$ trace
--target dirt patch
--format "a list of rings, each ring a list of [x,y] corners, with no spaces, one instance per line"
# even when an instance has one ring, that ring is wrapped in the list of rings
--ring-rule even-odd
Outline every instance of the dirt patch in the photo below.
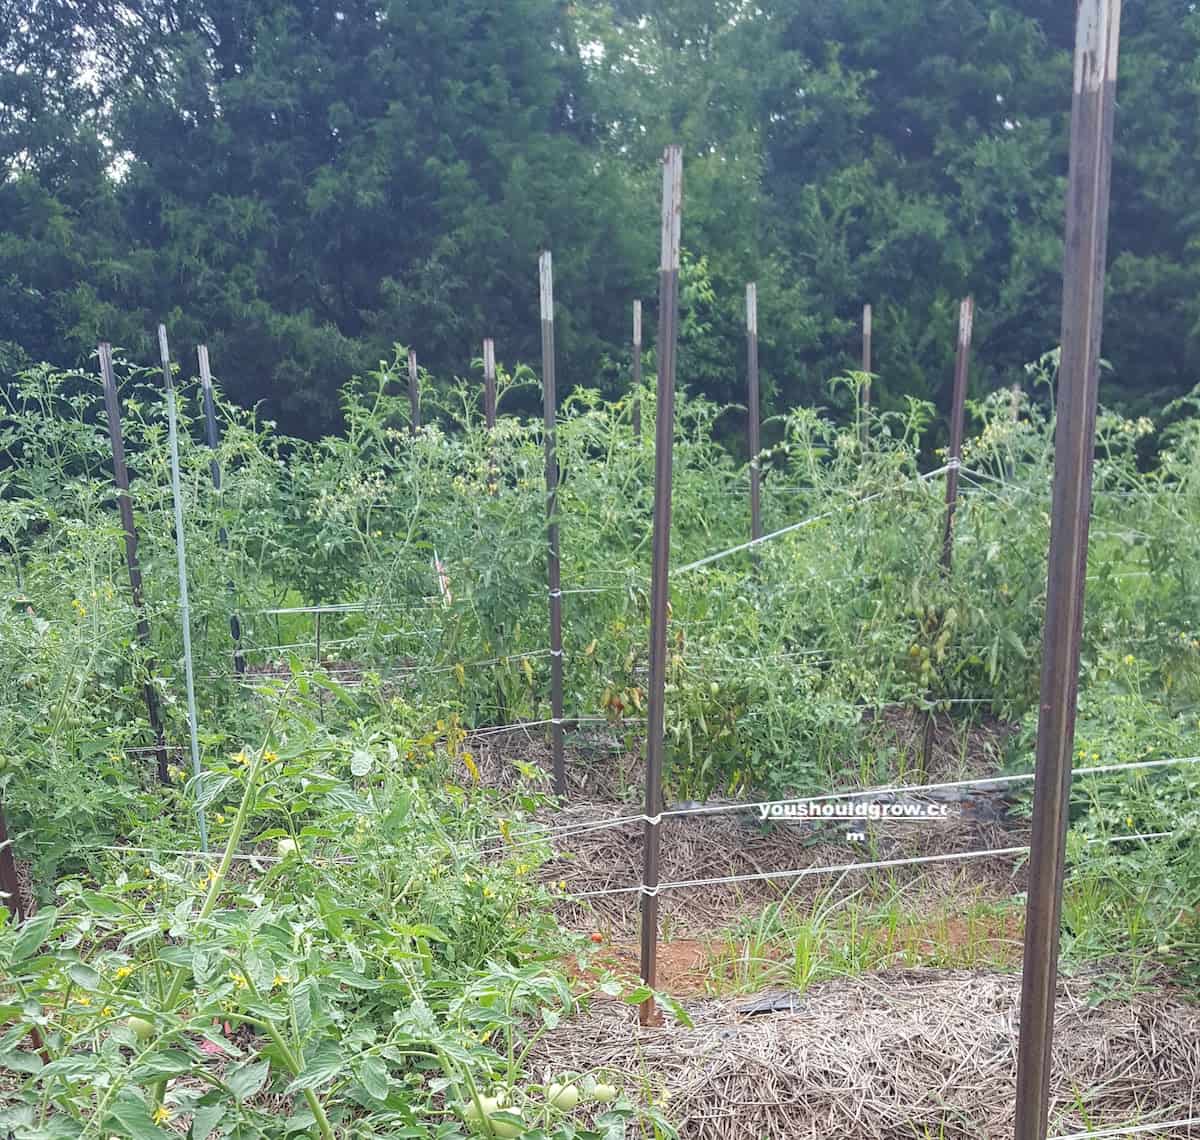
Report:
[[[657,989],[673,996],[701,996],[711,992],[712,969],[722,949],[719,943],[698,939],[679,939],[659,944],[657,952]],[[606,976],[613,976],[632,988],[640,981],[640,945],[630,942],[605,942],[587,965],[582,968],[575,959],[563,963],[569,975],[585,982],[597,981]]]
[[[831,949],[844,951],[847,939],[855,940],[858,960],[889,967],[938,966],[961,968],[980,966],[1019,968],[1022,959],[1024,920],[1023,912],[1015,910],[967,917],[949,915],[907,918],[895,923],[872,923],[854,927],[832,926],[817,933],[822,945],[813,947],[814,958],[825,958]],[[677,938],[658,943],[655,988],[674,997],[686,998],[745,991],[747,979],[771,977],[786,985],[794,974],[794,945],[786,932],[768,939],[730,934],[717,938]],[[572,959],[565,964],[571,976],[595,982],[610,974],[631,987],[640,981],[640,943],[632,941],[611,940],[598,931],[592,934],[598,948],[586,967]]]
[[[536,1060],[559,1071],[602,1072],[635,1098],[654,1099],[680,1130],[681,1140],[786,1140],[835,1136],[842,1140],[1007,1140],[1012,1136],[1020,982],[1018,976],[980,971],[898,970],[814,986],[792,1000],[790,1012],[750,1015],[739,1011],[750,1004],[745,998],[684,1002],[694,1026],[638,1027],[636,1009],[606,1000],[548,1034],[536,1047]],[[1200,1009],[1167,987],[1098,1005],[1089,1000],[1095,975],[1080,975],[1061,984],[1057,1004],[1050,1136],[1188,1116],[1200,1097]],[[1173,1137],[1200,1137],[1200,1125],[1161,1133]]]

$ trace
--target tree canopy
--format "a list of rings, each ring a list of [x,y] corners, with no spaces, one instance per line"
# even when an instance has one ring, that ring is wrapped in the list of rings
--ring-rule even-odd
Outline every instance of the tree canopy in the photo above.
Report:
[[[652,300],[657,259],[657,158],[668,141],[685,151],[683,384],[722,400],[740,399],[743,284],[757,280],[769,406],[829,400],[828,379],[855,364],[861,304],[874,304],[876,391],[886,405],[910,396],[944,399],[958,296],[976,295],[976,390],[999,386],[1057,342],[1072,26],[1070,5],[1042,0],[638,0],[312,0],[0,0],[0,373],[32,358],[77,365],[102,337],[150,357],[154,324],[165,319],[181,352],[204,339],[229,392],[304,435],[337,428],[339,385],[408,343],[434,373],[464,373],[488,334],[505,360],[537,360],[537,251],[554,249],[561,384],[623,385],[632,299]],[[1200,14],[1185,0],[1148,0],[1127,9],[1122,46],[1111,232],[1105,398],[1141,413],[1195,386],[1200,329],[1200,281],[1193,254],[1200,217],[1189,196],[1200,159]]]

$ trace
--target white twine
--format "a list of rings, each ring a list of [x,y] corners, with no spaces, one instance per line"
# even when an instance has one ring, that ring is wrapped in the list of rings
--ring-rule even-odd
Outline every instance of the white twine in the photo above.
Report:
[[[1022,846],[864,862],[853,862],[837,865],[689,880],[672,881],[651,887],[644,884],[605,889],[561,896],[574,901],[620,894],[639,893],[649,898],[668,890],[707,886],[729,885],[747,882],[791,878],[797,879],[821,874],[842,873],[857,870],[887,869],[903,866],[963,861],[988,857],[1029,853],[1029,845]],[[1169,832],[1141,833],[1088,840],[1088,845],[1163,838],[1178,833],[1178,829]]]
[[[829,518],[847,509],[874,501],[915,482],[923,482],[956,468],[957,460],[943,466],[862,498],[853,500],[843,506],[805,519],[755,539],[707,556],[672,570],[672,575],[682,574],[702,567],[737,553],[754,548],[783,535],[802,529]]]
[[[1191,1118],[1119,1127],[1112,1129],[1076,1133],[1054,1137],[1050,1140],[1099,1140],[1103,1138],[1120,1137],[1169,1129],[1176,1129],[1200,1124],[1200,1116]]]
[[[656,825],[667,818],[761,810],[798,803],[818,803],[850,800],[888,794],[905,793],[920,799],[922,793],[972,787],[991,787],[1034,780],[1035,774],[1031,772],[1010,775],[921,785],[890,785],[781,800],[699,806],[666,810],[654,816],[634,814],[596,821],[584,821],[552,827],[539,824],[531,825],[539,831],[536,836],[509,841],[504,835],[494,835],[478,842],[488,844],[501,841],[498,845],[481,848],[480,855],[490,855],[584,834],[636,824]],[[1200,756],[1130,762],[1073,769],[1073,777],[1164,767],[1177,764],[1200,763]]]

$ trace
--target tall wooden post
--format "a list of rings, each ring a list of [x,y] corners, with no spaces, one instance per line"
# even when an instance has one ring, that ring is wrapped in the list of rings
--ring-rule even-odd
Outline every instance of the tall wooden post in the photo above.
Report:
[[[186,702],[193,777],[199,778],[201,771],[198,736],[198,724],[190,625],[190,615],[181,471],[179,455],[177,401],[172,372],[166,329],[161,323],[158,327],[158,339],[168,417],[168,439],[179,588],[179,598],[184,660]],[[208,851],[207,828],[204,809],[197,807],[197,821],[201,850]]]
[[[558,515],[557,510],[558,468],[556,449],[556,396],[552,256],[548,249],[539,258],[540,308],[542,343],[545,469],[547,530],[547,572],[549,595],[553,761],[555,794],[566,795],[563,712],[562,602]]]
[[[633,398],[631,412],[631,421],[634,438],[640,442],[642,431],[641,404],[642,364],[642,303],[640,299],[633,301],[632,373]]]
[[[973,299],[967,296],[960,304],[956,357],[950,424],[950,438],[947,458],[948,468],[946,479],[945,508],[941,554],[941,568],[948,573],[952,566],[954,524],[958,505],[959,475],[964,428],[966,395],[973,321]],[[930,769],[935,738],[936,720],[934,712],[930,710],[926,716],[922,747],[921,774],[923,778]]]
[[[489,436],[493,436],[496,425],[497,406],[496,376],[494,342],[490,337],[483,340],[484,398],[485,423]],[[494,445],[489,439],[488,478],[488,487],[491,494],[497,494],[497,472]]]
[[[206,426],[206,440],[214,455],[210,461],[210,473],[213,487],[219,497],[222,490],[222,474],[217,452],[219,445],[219,431],[215,411],[215,404],[208,349],[206,345],[199,345],[197,351]],[[234,646],[234,665],[236,675],[240,677],[245,673],[245,660],[241,645],[240,617],[235,609],[230,612],[229,627]],[[223,522],[218,528],[218,541],[223,551],[229,551],[229,536]],[[227,579],[227,592],[232,600],[237,595],[233,579]]]
[[[866,378],[863,383],[861,407],[860,435],[862,446],[865,448],[869,440],[869,423],[872,400],[871,372],[872,368],[872,305],[864,304],[862,314],[862,364],[861,369]]]
[[[25,916],[20,891],[20,887],[12,844],[8,834],[2,796],[0,796],[0,891],[4,896],[3,903],[15,920],[21,922]]]
[[[416,354],[414,350],[410,348],[407,355],[408,371],[408,387],[410,403],[410,434],[416,434],[421,426],[418,367]]]
[[[1065,245],[1061,354],[1055,433],[1055,460],[1029,875],[1026,914],[1017,1079],[1015,1140],[1045,1140],[1047,1132],[1062,895],[1070,797],[1094,457],[1121,0],[1078,0]]]
[[[950,437],[947,461],[949,466],[946,481],[946,504],[941,562],[946,571],[951,568],[953,552],[953,531],[958,502],[959,477],[965,418],[965,401],[968,383],[969,361],[973,329],[974,299],[968,296],[960,304],[956,358],[950,426]]]
[[[757,299],[755,282],[746,285],[747,384],[748,388],[748,410],[747,439],[749,454],[751,536],[755,542],[762,536],[759,457],[760,448],[760,403],[758,347]]]
[[[659,288],[658,362],[655,441],[655,493],[653,526],[645,810],[643,886],[641,913],[641,978],[647,986],[656,986],[659,876],[667,641],[674,423],[674,394],[676,363],[682,198],[682,154],[679,145],[666,148],[663,166],[661,262]],[[653,1022],[656,1012],[652,997],[642,1004],[639,1017],[643,1025]]]
[[[1014,382],[1011,387],[1010,394],[1010,405],[1009,414],[1011,424],[1016,425],[1019,421],[1023,390],[1020,382]],[[1015,464],[1010,443],[1009,458],[1005,466],[1005,477],[1011,481],[1015,475]],[[1015,441],[1016,435],[1015,430],[1011,438]]]
[[[119,399],[113,370],[111,344],[102,341],[98,349],[100,367],[113,456],[114,482],[117,488],[117,502],[123,529],[127,566],[133,606],[136,616],[136,635],[139,643],[147,655],[144,664],[146,675],[143,685],[143,694],[149,722],[155,741],[158,776],[162,783],[169,783],[166,744],[158,693],[154,683],[155,663],[148,653],[150,646],[150,632],[143,594],[143,582],[138,553],[138,539],[129,490],[129,480],[124,451]]]

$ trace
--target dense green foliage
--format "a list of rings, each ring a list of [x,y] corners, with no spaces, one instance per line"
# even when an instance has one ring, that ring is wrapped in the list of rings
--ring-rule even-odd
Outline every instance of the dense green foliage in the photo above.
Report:
[[[832,6],[812,0],[590,0],[569,6],[556,0],[293,3],[289,0],[5,0],[0,5],[0,367],[8,376],[22,359],[79,365],[101,337],[145,353],[155,322],[168,318],[182,347],[207,339],[238,402],[260,401],[288,430],[309,436],[337,425],[336,388],[407,340],[438,375],[464,374],[482,335],[494,335],[507,359],[534,359],[537,349],[535,256],[542,245],[555,249],[564,385],[585,377],[613,395],[621,383],[631,299],[652,296],[657,252],[655,160],[668,140],[685,145],[687,282],[681,376],[692,390],[721,401],[739,398],[741,286],[760,282],[764,363],[774,409],[825,400],[824,382],[855,358],[860,304],[875,304],[877,389],[886,407],[940,395],[948,377],[955,298],[972,290],[978,299],[976,391],[987,392],[1056,342],[1072,23],[1069,4],[853,0]],[[1154,411],[1195,385],[1199,292],[1194,263],[1200,15],[1179,0],[1151,0],[1127,9],[1121,55],[1107,337],[1109,403],[1135,413]]]
[[[976,406],[981,430],[969,441],[952,576],[940,570],[941,480],[917,475],[929,407],[876,417],[865,456],[856,433],[803,408],[788,415],[764,464],[766,528],[803,524],[781,539],[692,568],[687,564],[745,540],[745,474],[711,438],[719,407],[690,398],[678,408],[668,718],[671,794],[684,797],[738,789],[776,794],[887,778],[918,763],[875,730],[877,714],[893,706],[1020,719],[1036,706],[1052,428],[1034,400],[1014,422],[1006,394]],[[288,660],[305,683],[315,665],[365,682],[357,696],[372,710],[409,700],[425,719],[474,728],[549,717],[541,424],[503,413],[494,439],[482,430],[473,386],[426,384],[426,428],[412,436],[397,364],[345,389],[346,435],[311,444],[279,437],[227,404],[222,436],[223,493],[210,489],[207,448],[185,437],[184,462],[201,723],[210,747],[238,742],[245,691],[232,672],[227,617],[236,608],[252,667]],[[32,822],[48,798],[61,825],[38,841],[44,879],[91,834],[119,834],[118,797],[55,790],[82,760],[132,792],[121,749],[147,742],[130,605],[106,470],[107,435],[85,378],[36,368],[23,376],[5,442],[12,457],[2,528],[14,605],[5,620],[3,756],[43,755],[8,791],[13,809]],[[1139,474],[1135,453],[1155,428],[1107,413],[1101,417],[1085,661],[1092,684],[1158,702],[1169,721],[1195,716],[1200,670],[1191,584],[1200,579],[1200,550],[1195,541],[1197,421],[1189,417],[1156,440],[1162,459],[1153,474]],[[636,740],[644,706],[651,450],[630,435],[628,406],[583,389],[565,404],[559,434],[565,620],[566,714],[583,722],[631,719]],[[161,398],[128,368],[126,414],[150,620],[171,741],[185,739],[168,472]],[[520,392],[526,374],[501,371],[501,413]],[[296,608],[321,602],[350,607],[316,619]],[[1028,737],[1010,759],[1028,765]],[[649,433],[653,395],[643,391]]]
[[[562,960],[584,949],[552,919],[556,887],[543,873],[551,849],[530,817],[551,806],[538,765],[518,758],[503,773],[480,773],[478,729],[549,717],[542,423],[508,412],[529,374],[501,369],[499,427],[482,429],[475,384],[424,381],[425,427],[411,433],[399,349],[393,362],[343,390],[347,434],[312,443],[280,436],[221,399],[223,492],[213,491],[192,382],[183,385],[183,466],[203,771],[155,785],[141,685],[149,661],[136,645],[103,416],[91,377],[41,366],[22,373],[4,419],[0,636],[0,792],[18,855],[28,863],[42,909],[23,927],[0,918],[0,1121],[21,1140],[114,1136],[152,1140],[169,1121],[201,1138],[355,1134],[453,1140],[477,1134],[591,1140],[672,1136],[661,1095],[598,1068],[565,1074],[534,1071],[527,1057],[544,1032],[596,994],[623,991],[604,975],[566,980]],[[963,766],[1032,767],[1053,425],[1032,400],[1014,420],[1006,393],[974,406],[950,574],[939,567],[943,480],[917,472],[930,406],[872,416],[868,441],[809,408],[789,412],[764,460],[767,527],[793,530],[745,552],[747,470],[711,439],[722,408],[697,397],[677,405],[673,584],[667,695],[668,797],[807,793],[920,777],[921,751],[889,728],[890,719],[937,710],[963,739]],[[1193,600],[1200,569],[1200,422],[1186,403],[1169,429],[1107,412],[1100,416],[1078,766],[1194,756],[1200,751],[1200,636]],[[581,388],[559,418],[567,712],[593,749],[599,732],[636,753],[643,737],[653,394],[646,388],[644,440],[632,435],[628,404]],[[1064,908],[1065,948],[1078,959],[1122,954],[1193,976],[1200,970],[1196,812],[1200,765],[1180,764],[1141,772],[1080,776],[1073,795],[1072,868]],[[118,361],[157,679],[172,743],[187,739],[161,378]],[[1004,754],[966,757],[968,727],[998,715],[1017,725]],[[242,618],[249,675],[234,676],[228,616]],[[214,854],[198,854],[197,810],[205,812]],[[1151,441],[1160,460],[1152,472],[1139,471],[1137,448]],[[322,616],[321,643],[306,602],[342,603]],[[1035,390],[1053,378],[1050,359],[1028,371]],[[1112,844],[1143,831],[1160,839]]]

